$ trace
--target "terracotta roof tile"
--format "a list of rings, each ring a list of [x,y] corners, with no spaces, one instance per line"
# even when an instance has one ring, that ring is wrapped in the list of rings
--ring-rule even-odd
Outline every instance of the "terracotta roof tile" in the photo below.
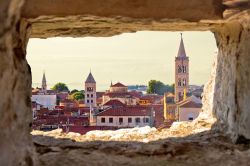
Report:
[[[112,108],[111,108],[102,112],[97,115],[98,116],[150,116],[151,114],[151,109],[145,108],[147,107],[133,106],[124,106],[126,107]]]
[[[111,107],[116,106],[124,106],[126,105],[121,102],[122,101],[116,100],[110,100],[103,105],[108,106],[113,106]]]
[[[131,97],[129,98],[134,97],[128,92],[108,92],[104,94],[104,96],[108,96],[112,98],[117,97],[124,98]]]
[[[123,84],[119,82],[115,84],[110,87],[128,87],[124,85]]]
[[[202,104],[196,103],[192,101],[190,101],[180,106],[182,108],[202,108]]]

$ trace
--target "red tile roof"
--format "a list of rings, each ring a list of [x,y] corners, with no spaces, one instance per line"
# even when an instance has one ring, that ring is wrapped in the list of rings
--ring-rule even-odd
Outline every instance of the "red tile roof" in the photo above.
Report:
[[[180,106],[182,108],[202,108],[202,104],[196,103],[192,101],[190,101]]]
[[[132,91],[128,92],[130,93],[130,95],[136,98],[140,98],[142,96],[142,92]]]
[[[103,100],[101,96],[100,98],[98,98],[96,99],[96,103],[101,104]]]
[[[56,107],[55,105],[55,109],[64,109],[66,107],[57,105]]]
[[[115,84],[110,87],[128,87],[124,85],[123,84],[119,82]]]
[[[72,103],[76,104],[77,103],[73,100],[69,99],[64,99],[59,102],[61,103]]]
[[[152,110],[141,107],[121,107],[117,108],[111,108],[102,112],[96,115],[99,116],[149,116],[151,115],[151,111]]]
[[[159,95],[145,95],[141,97],[140,96],[140,100],[147,100],[151,103],[157,104],[155,103],[161,103],[161,101],[162,101],[164,97]]]
[[[113,106],[111,107],[118,106],[122,106],[122,107],[126,105],[121,102],[122,101],[116,100],[110,100],[103,105],[105,106]]]
[[[104,94],[104,96],[108,96],[112,98],[119,97],[117,98],[121,97],[119,98],[125,98],[130,97],[128,98],[134,97],[128,92],[108,92]]]
[[[83,99],[82,100],[78,100],[78,104],[84,104],[85,102]]]
[[[96,92],[96,97],[98,98],[102,97],[105,93],[106,92]]]
[[[68,117],[63,115],[55,116],[48,115],[46,116],[40,116],[35,120],[33,121],[33,125],[37,126],[42,125],[50,125],[67,124],[69,121],[69,124],[73,125],[78,124],[76,125],[82,124],[83,126],[83,123],[88,124],[89,122],[89,118],[87,117]]]

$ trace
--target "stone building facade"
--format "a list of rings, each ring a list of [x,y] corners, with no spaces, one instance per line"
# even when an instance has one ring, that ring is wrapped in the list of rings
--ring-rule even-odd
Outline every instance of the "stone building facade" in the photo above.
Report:
[[[189,79],[189,58],[186,54],[183,39],[181,34],[181,39],[178,53],[176,58],[175,59],[175,102],[179,102],[179,101],[183,100],[184,94],[184,93],[188,93]]]
[[[90,107],[95,107],[96,105],[96,82],[91,72],[90,72],[85,82],[85,106]]]

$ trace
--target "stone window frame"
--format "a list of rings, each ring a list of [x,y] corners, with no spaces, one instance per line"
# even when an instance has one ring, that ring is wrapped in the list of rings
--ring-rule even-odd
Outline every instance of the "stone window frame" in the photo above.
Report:
[[[148,117],[144,117],[143,119],[143,123],[149,123],[149,118]]]
[[[141,121],[140,117],[136,117],[135,120],[136,125],[137,124],[141,123]]]
[[[122,124],[123,122],[123,118],[121,117],[119,117],[119,124]]]
[[[113,123],[113,117],[109,117],[109,123]]]
[[[181,87],[182,85],[182,81],[180,77],[178,80],[178,87]]]
[[[187,82],[186,78],[183,78],[182,82],[182,86],[186,86],[187,84]]]

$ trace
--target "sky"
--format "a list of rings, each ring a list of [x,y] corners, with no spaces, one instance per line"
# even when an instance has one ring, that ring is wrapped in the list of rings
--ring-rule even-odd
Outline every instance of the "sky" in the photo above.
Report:
[[[27,53],[27,60],[31,67],[33,87],[41,87],[42,75],[45,70],[48,88],[50,88],[59,81],[67,84],[70,90],[75,89],[84,89],[84,83],[91,69],[91,71],[97,83],[97,91],[103,91],[108,89],[111,82],[115,83],[120,82],[126,85],[147,85],[151,79],[159,80],[166,84],[170,84],[174,83],[174,67],[175,57],[178,51],[180,40],[180,32],[141,31],[134,33],[126,33],[111,37],[88,37],[80,38],[60,37],[44,39],[30,39],[28,44]],[[211,32],[182,32],[186,53],[189,58],[190,62],[189,72],[190,84],[202,85],[208,81],[214,56],[217,49],[214,36]]]

